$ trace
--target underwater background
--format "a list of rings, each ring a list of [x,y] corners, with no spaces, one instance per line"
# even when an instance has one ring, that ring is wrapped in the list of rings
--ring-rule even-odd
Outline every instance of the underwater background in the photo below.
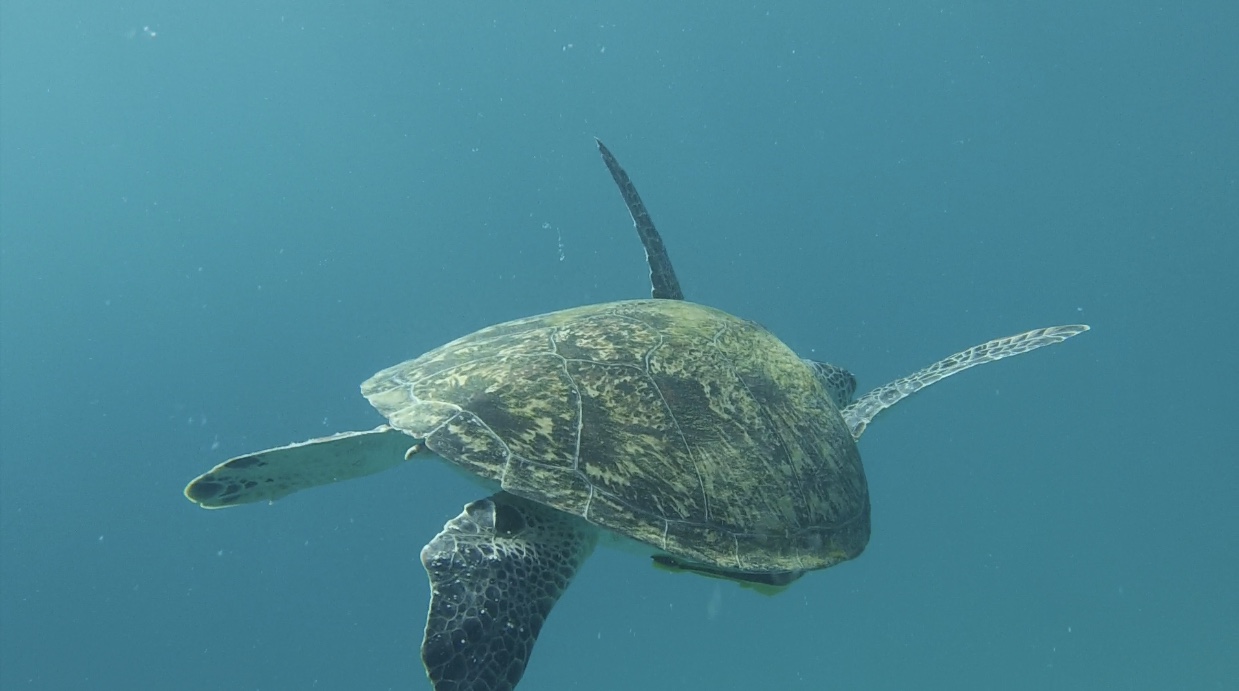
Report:
[[[487,324],[580,304],[649,296],[648,271],[630,219],[592,141],[599,136],[627,168],[662,232],[688,298],[761,322],[803,355],[849,367],[865,391],[975,343],[1044,325],[1087,322],[1094,330],[1064,344],[962,374],[916,396],[878,419],[862,441],[873,506],[873,539],[860,559],[807,576],[774,598],[700,576],[666,574],[625,550],[599,549],[549,618],[520,689],[1239,689],[1239,376],[1239,4],[1232,2],[537,2],[42,2],[3,0],[0,30],[0,687],[7,689],[429,689],[417,653],[429,593],[419,548],[482,490],[442,464],[418,464],[263,504],[207,513],[181,496],[187,481],[233,455],[380,422],[356,389],[369,374]]]

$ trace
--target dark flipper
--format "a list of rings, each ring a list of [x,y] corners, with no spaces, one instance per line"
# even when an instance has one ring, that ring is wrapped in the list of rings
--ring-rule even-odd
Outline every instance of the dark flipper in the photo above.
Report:
[[[597,145],[605,163],[620,191],[633,219],[646,253],[651,272],[652,294],[654,298],[680,300],[684,299],[679,283],[660,235],[656,229],[644,204],[627,174],[609,150],[601,141],[596,139]]]
[[[580,518],[501,492],[471,503],[422,550],[421,559],[429,577],[432,594],[421,656],[435,691],[512,691],[521,677],[544,620],[596,543],[596,530]]]

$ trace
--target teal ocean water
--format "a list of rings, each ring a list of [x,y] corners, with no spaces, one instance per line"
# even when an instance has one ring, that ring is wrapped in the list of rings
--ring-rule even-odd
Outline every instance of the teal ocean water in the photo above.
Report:
[[[181,496],[186,481],[232,455],[380,422],[356,388],[370,373],[488,324],[575,305],[649,295],[648,272],[629,217],[593,145],[601,137],[627,167],[660,227],[688,297],[761,322],[803,355],[848,366],[864,391],[975,343],[1048,324],[1088,322],[1094,330],[1068,343],[958,375],[880,417],[861,442],[873,505],[873,538],[861,558],[805,577],[774,598],[703,577],[662,573],[637,554],[600,548],[550,616],[520,689],[952,689],[1239,689],[1239,403],[1239,126],[1239,5],[1232,2],[548,3],[174,3],[4,1],[0,21],[0,687],[7,689],[429,689],[417,654],[429,591],[417,552],[480,489],[441,464],[414,465],[265,504],[205,512]]]

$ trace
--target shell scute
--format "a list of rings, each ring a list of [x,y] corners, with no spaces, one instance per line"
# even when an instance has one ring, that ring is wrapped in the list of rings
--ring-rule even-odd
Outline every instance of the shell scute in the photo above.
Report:
[[[582,516],[600,526],[687,559],[739,571],[772,572],[821,568],[861,553],[869,532],[867,486],[853,438],[826,389],[810,367],[764,328],[711,308],[680,301],[642,300],[588,306],[514,321],[484,329],[380,373],[363,385],[363,394],[400,429],[426,437],[426,444],[445,458],[485,478],[496,480],[510,493]]]

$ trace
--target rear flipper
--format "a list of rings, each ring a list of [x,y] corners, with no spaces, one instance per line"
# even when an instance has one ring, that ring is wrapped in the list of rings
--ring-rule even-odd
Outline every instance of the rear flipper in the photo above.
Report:
[[[432,594],[421,655],[435,691],[512,691],[520,679],[546,617],[596,543],[597,531],[583,519],[501,492],[471,503],[422,549],[421,560],[429,576]]]

